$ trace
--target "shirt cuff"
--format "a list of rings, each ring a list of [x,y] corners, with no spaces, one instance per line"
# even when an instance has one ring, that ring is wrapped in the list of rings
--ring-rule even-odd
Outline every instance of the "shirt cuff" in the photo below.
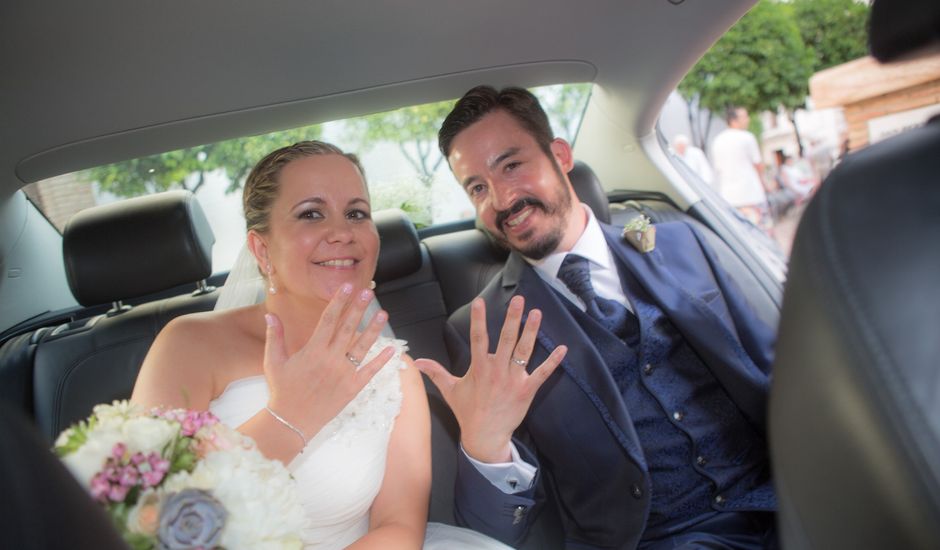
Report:
[[[514,443],[510,441],[511,462],[497,463],[484,463],[470,457],[460,444],[460,450],[468,460],[478,471],[484,477],[494,486],[506,494],[516,494],[530,489],[535,478],[537,468],[522,459]]]

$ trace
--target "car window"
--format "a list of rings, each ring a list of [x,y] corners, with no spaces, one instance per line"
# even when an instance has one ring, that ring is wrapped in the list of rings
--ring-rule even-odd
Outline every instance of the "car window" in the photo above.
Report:
[[[252,166],[265,154],[279,147],[305,139],[322,139],[360,156],[368,181],[374,209],[402,208],[419,228],[474,217],[473,207],[451,173],[437,146],[437,131],[455,101],[444,101],[258,136],[245,137],[131,160],[55,177],[25,186],[25,192],[60,233],[71,216],[82,209],[140,195],[181,188],[194,191],[206,213],[216,238],[213,254],[213,272],[226,271],[232,264],[246,236],[241,204],[241,188]],[[532,89],[544,105],[555,133],[573,143],[592,88],[590,84],[562,84]]]
[[[789,2],[760,1],[711,47],[679,84],[665,104],[658,125],[663,145],[676,169],[712,207],[723,209],[762,256],[787,259],[801,214],[826,177],[844,155],[865,145],[868,130],[855,105],[829,96],[820,82],[833,82],[833,87],[857,91],[863,67],[872,61],[867,56],[867,3],[854,0],[793,0]],[[883,109],[905,110],[922,105],[899,105],[898,99],[882,104]]]

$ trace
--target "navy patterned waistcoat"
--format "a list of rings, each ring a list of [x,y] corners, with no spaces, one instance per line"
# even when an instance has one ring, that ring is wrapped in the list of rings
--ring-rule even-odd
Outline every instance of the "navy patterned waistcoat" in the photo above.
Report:
[[[566,299],[562,299],[590,340],[594,342],[618,386],[633,423],[649,469],[651,488],[651,507],[643,539],[655,538],[679,531],[719,511],[774,510],[777,504],[771,482],[765,439],[743,416],[709,369],[627,269],[619,269],[622,284],[639,322],[640,332],[633,330],[622,341]]]

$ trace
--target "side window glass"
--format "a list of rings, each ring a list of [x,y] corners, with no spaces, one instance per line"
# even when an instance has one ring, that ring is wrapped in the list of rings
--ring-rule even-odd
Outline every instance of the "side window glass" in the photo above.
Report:
[[[374,209],[401,208],[420,227],[474,217],[474,211],[464,192],[455,181],[437,146],[437,131],[455,101],[450,100],[279,132],[224,141],[106,165],[33,183],[23,188],[30,199],[61,233],[72,214],[91,206],[173,189],[186,189],[196,194],[217,237],[213,252],[213,270],[226,271],[233,263],[244,241],[245,231],[241,202],[241,190],[251,169],[257,161],[270,151],[301,140],[320,139],[359,155],[365,170]],[[562,84],[532,89],[545,107],[556,135],[574,142],[591,89],[591,84]]]
[[[691,69],[667,102],[658,124],[673,163],[681,165],[691,184],[741,222],[742,230],[759,247],[773,247],[782,258],[788,256],[797,225],[804,208],[834,166],[851,147],[852,124],[846,107],[832,102],[821,102],[814,84],[820,78],[853,65],[866,56],[868,5],[854,0],[797,0],[778,2],[764,0],[739,20]]]

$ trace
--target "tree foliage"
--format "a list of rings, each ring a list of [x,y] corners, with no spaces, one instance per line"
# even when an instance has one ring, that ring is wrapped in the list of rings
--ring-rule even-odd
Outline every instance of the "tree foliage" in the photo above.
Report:
[[[453,107],[455,101],[445,101],[408,107],[393,111],[374,114],[348,121],[347,138],[349,142],[356,143],[359,150],[366,151],[379,143],[386,142],[397,144],[400,151],[414,169],[419,180],[429,187],[433,181],[434,175],[444,160],[438,149],[438,131],[444,119]],[[550,119],[556,134],[570,141],[574,138],[586,100],[590,92],[590,84],[567,84],[548,88],[543,88],[534,91]]]
[[[788,5],[764,0],[759,3],[730,29],[699,61],[679,85],[680,92],[688,102],[712,113],[721,113],[732,105],[745,107],[751,112],[776,109],[781,106],[790,110],[803,104],[808,90],[808,80],[811,73],[812,53],[804,44]],[[700,145],[707,142],[707,136],[700,131],[694,140]]]
[[[867,22],[869,10],[867,3],[862,3],[855,0],[793,0],[790,5],[803,41],[811,52],[813,61],[811,69],[815,72],[865,56],[867,52]]]
[[[173,189],[187,189],[195,193],[202,185],[208,172],[223,170],[230,183],[226,191],[230,193],[240,190],[248,174],[255,163],[272,150],[303,140],[319,138],[321,131],[319,126],[308,127],[236,139],[120,162],[91,169],[82,173],[85,179],[98,182],[101,190],[123,197],[130,197]]]
[[[591,84],[587,83],[580,84],[567,84],[533,90],[550,120],[555,135],[571,142],[575,139],[582,117],[584,108],[591,91]]]
[[[814,72],[866,55],[866,34],[867,4],[851,0],[762,0],[719,40],[702,58],[679,85],[679,90],[689,105],[693,136],[698,146],[706,143],[712,113],[721,113],[732,104],[742,106],[753,112],[783,108],[791,112],[805,104],[809,78]],[[707,116],[699,115],[706,110]]]
[[[419,180],[426,186],[430,186],[434,178],[434,174],[444,159],[438,148],[437,133],[444,119],[454,105],[453,100],[406,107],[393,111],[378,113],[350,120],[347,126],[348,141],[357,144],[357,149],[363,153],[381,142],[396,143],[400,151],[414,169]]]

